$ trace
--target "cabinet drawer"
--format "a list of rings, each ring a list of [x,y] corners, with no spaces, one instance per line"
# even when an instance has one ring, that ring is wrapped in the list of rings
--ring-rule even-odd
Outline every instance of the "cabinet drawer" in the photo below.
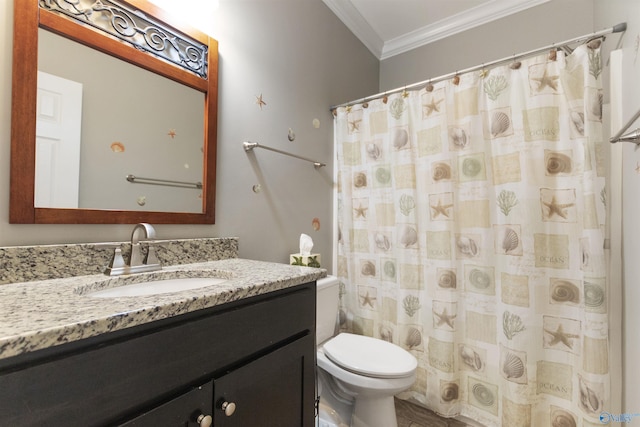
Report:
[[[131,328],[131,335],[110,342],[104,340],[89,351],[69,354],[61,353],[57,359],[43,361],[15,371],[0,375],[0,425],[23,426],[66,426],[70,425],[97,426],[112,425],[136,415],[145,409],[167,401],[176,396],[188,386],[200,384],[234,366],[266,352],[295,337],[315,334],[315,287],[308,283],[285,291],[246,300],[248,304],[236,305],[226,309],[222,306],[202,311],[203,316],[194,318],[193,314],[175,318],[175,323],[162,323],[162,328],[155,330]]]

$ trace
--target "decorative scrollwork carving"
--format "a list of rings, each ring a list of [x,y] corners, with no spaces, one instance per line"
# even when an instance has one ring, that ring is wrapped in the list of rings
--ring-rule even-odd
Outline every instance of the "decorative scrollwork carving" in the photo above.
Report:
[[[142,51],[147,52],[194,73],[200,77],[207,78],[207,46],[173,31],[152,18],[148,17],[143,13],[121,4],[115,0],[40,0],[39,5],[41,9],[45,9],[83,24],[105,33]]]

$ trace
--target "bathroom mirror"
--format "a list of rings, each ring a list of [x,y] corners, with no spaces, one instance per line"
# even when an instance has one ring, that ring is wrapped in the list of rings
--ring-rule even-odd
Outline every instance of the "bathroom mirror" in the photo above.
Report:
[[[139,222],[208,224],[214,221],[217,116],[217,42],[204,34],[178,22],[146,0],[90,0],[70,1],[31,0],[14,4],[14,40],[13,63],[10,223],[134,223]],[[152,86],[159,95],[176,90],[192,101],[173,102],[184,111],[195,111],[187,120],[191,129],[188,133],[183,122],[156,118],[155,144],[176,145],[181,138],[190,140],[191,148],[178,150],[193,152],[187,161],[181,160],[175,168],[166,167],[158,158],[159,146],[143,150],[137,137],[123,142],[119,134],[107,135],[102,131],[99,150],[93,152],[102,159],[90,166],[80,164],[80,169],[98,169],[96,165],[102,165],[105,173],[114,171],[108,159],[117,158],[116,163],[123,163],[124,153],[128,156],[127,174],[135,175],[139,181],[151,178],[147,185],[126,181],[126,174],[118,172],[118,186],[133,189],[142,196],[134,200],[136,206],[130,208],[104,203],[117,190],[108,182],[102,182],[103,189],[92,193],[93,202],[79,204],[80,208],[35,203],[38,187],[36,183],[36,160],[41,158],[36,125],[42,106],[37,106],[38,84],[38,48],[42,49],[43,36],[59,38],[65,43],[79,43],[81,47],[118,60],[117,68],[133,70],[113,77],[104,83],[117,92],[123,87],[136,87],[141,85],[129,81],[134,73],[148,73],[143,79],[155,82]],[[175,118],[176,112],[168,112],[174,94],[165,103],[154,99],[146,104],[127,89],[124,101],[134,103],[139,110]],[[111,34],[91,23],[91,19],[100,16],[100,21],[107,21],[118,34]],[[185,195],[197,199],[194,210],[179,199]],[[117,101],[105,101],[106,108],[115,111],[123,106]],[[153,193],[151,200],[163,201],[162,208],[154,209],[160,203],[145,203],[144,196]],[[140,121],[138,116],[132,124],[119,127],[137,128]],[[186,183],[180,179],[187,169],[191,177]],[[105,129],[118,128],[112,121],[106,121]],[[87,113],[94,117],[101,117],[103,113]],[[173,129],[174,123],[181,123],[179,129]],[[85,175],[81,175],[83,181],[91,181]],[[87,102],[83,98],[82,113]],[[108,181],[99,177],[93,181]],[[134,198],[129,194],[127,204]]]

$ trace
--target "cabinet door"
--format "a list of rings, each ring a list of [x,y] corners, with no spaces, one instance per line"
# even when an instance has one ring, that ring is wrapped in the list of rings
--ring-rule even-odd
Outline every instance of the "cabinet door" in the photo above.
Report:
[[[214,427],[297,427],[314,425],[314,408],[315,380],[314,375],[315,357],[313,340],[313,336],[308,335],[232,371],[214,380]]]
[[[207,416],[211,417],[213,386],[211,382],[192,390],[131,420],[120,425],[120,427],[195,427],[200,425],[199,416],[201,420]]]

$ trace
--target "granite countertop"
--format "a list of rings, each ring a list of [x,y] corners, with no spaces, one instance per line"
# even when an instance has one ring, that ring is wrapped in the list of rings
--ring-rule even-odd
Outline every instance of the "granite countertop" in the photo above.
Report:
[[[110,277],[101,274],[30,282],[8,284],[0,286],[0,313],[4,313],[0,321],[0,359],[6,358],[170,317],[306,283],[326,276],[326,270],[275,263],[234,258],[222,260],[164,267],[160,272],[144,273],[126,276]],[[199,289],[146,296],[107,298],[97,298],[86,295],[93,290],[160,278],[189,277],[206,277],[228,278],[225,283]]]

